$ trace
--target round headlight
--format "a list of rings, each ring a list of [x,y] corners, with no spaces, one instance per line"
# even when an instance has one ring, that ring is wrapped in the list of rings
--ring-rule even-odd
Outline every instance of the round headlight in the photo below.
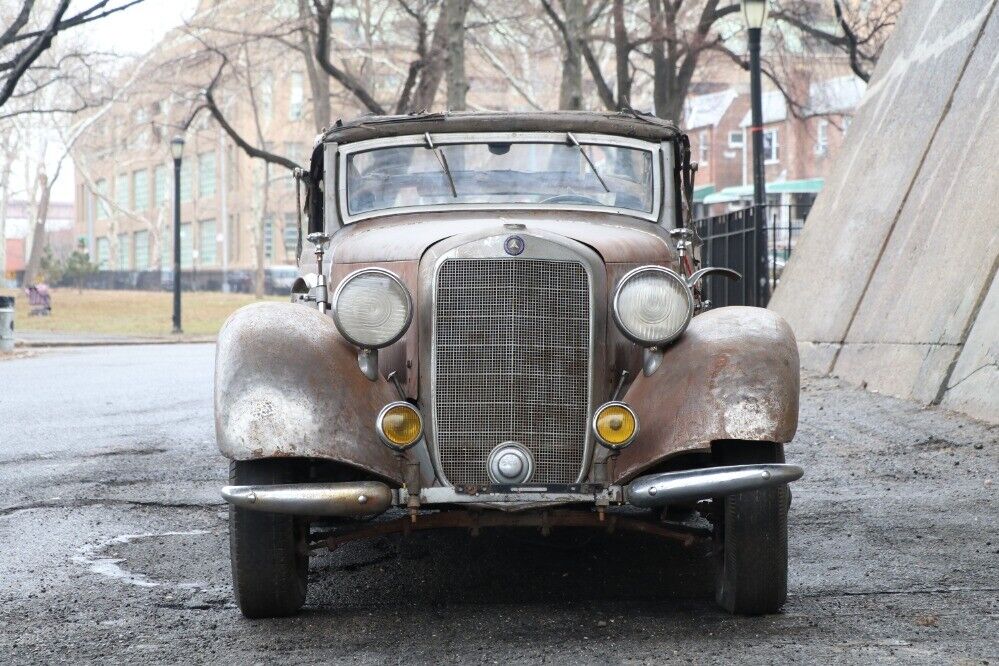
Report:
[[[332,312],[335,324],[343,337],[356,346],[369,349],[377,349],[394,343],[405,333],[412,319],[412,299],[407,288],[395,274],[382,269],[370,268],[357,271],[345,277],[338,287],[332,299]]]
[[[672,341],[682,334],[693,316],[694,306],[693,296],[683,277],[669,269],[657,266],[646,266],[632,270],[623,277],[614,296],[613,307],[613,317],[624,335],[633,341],[644,346],[660,346]]]
[[[593,422],[593,429],[599,443],[607,448],[614,450],[619,450],[629,445],[637,435],[639,426],[638,419],[633,410],[623,402],[614,401],[606,403],[597,409]]]
[[[416,444],[422,435],[423,427],[422,417],[417,409],[407,402],[397,401],[387,405],[381,410],[376,419],[376,429],[382,442],[394,450],[405,450]]]

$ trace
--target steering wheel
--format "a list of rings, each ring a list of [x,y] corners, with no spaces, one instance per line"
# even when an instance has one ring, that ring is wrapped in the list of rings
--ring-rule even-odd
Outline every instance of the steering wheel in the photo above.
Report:
[[[543,204],[552,203],[566,203],[589,204],[600,205],[599,201],[589,196],[577,194],[562,194],[549,197],[538,202]]]

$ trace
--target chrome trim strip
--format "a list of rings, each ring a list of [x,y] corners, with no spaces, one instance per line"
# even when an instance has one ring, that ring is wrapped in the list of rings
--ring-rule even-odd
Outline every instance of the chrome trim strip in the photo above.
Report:
[[[663,149],[661,144],[611,135],[574,133],[577,140],[584,145],[606,145],[626,147],[644,150],[651,153],[653,197],[652,210],[648,211],[603,206],[525,203],[450,204],[442,205],[413,206],[376,210],[350,216],[347,205],[346,186],[346,163],[349,155],[379,148],[412,145],[425,145],[426,140],[423,134],[367,140],[341,146],[337,154],[337,197],[340,220],[344,225],[371,218],[411,213],[448,211],[563,210],[610,213],[633,217],[657,223],[660,218],[664,186],[662,161],[659,155]],[[435,145],[470,143],[508,142],[515,143],[566,143],[566,132],[498,132],[494,133],[470,133],[436,134],[431,136]]]

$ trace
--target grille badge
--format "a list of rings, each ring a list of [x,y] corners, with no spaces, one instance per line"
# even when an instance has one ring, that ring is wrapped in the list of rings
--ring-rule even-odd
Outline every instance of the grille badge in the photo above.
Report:
[[[507,254],[514,256],[520,255],[525,250],[525,242],[522,237],[515,235],[507,237],[504,243],[504,248]]]

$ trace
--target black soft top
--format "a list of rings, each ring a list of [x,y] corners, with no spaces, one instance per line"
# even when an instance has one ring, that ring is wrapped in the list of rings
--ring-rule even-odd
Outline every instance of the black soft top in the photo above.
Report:
[[[348,121],[339,120],[323,133],[323,142],[346,144],[371,139],[428,133],[525,132],[565,132],[606,134],[656,142],[671,140],[681,133],[675,124],[654,116],[631,111],[616,113],[605,113],[582,111],[558,111],[554,112],[458,112],[384,116],[366,116]]]

